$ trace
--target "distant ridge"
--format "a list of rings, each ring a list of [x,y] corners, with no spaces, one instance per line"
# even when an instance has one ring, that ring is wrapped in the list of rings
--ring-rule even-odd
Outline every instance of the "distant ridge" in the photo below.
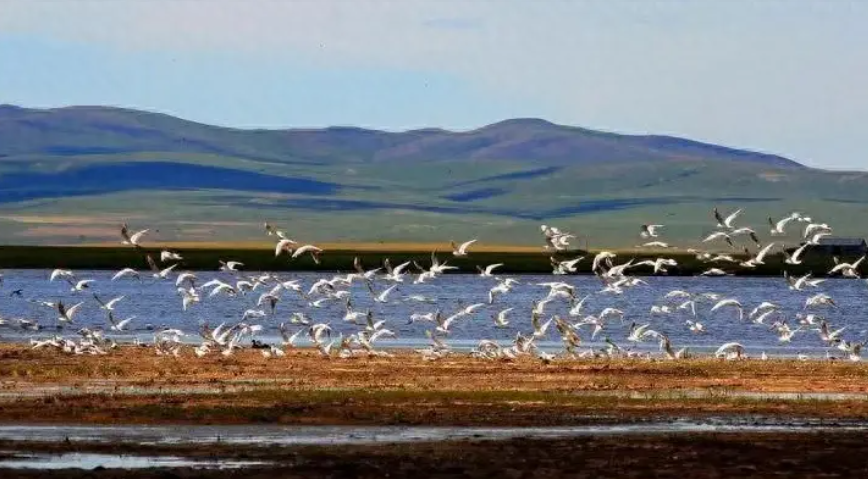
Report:
[[[804,168],[801,164],[780,156],[737,149],[668,136],[618,134],[555,124],[542,119],[530,118],[509,119],[467,131],[450,131],[435,127],[398,132],[390,132],[345,126],[270,130],[226,128],[188,121],[168,115],[114,107],[78,106],[48,109],[32,109],[11,105],[0,105],[0,155],[74,155],[145,152],[167,152],[227,154],[296,162],[402,162],[464,159],[473,160],[510,160],[527,162],[537,166],[564,166],[619,162],[720,161],[753,163],[778,168]]]

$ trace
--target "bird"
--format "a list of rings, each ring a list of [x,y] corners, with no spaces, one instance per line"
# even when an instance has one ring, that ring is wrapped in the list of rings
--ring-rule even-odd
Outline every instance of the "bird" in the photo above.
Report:
[[[640,237],[644,239],[650,238],[654,238],[659,237],[658,230],[664,227],[664,225],[656,224],[645,224],[641,226]]]
[[[151,230],[147,229],[141,230],[131,234],[127,224],[125,222],[121,227],[121,235],[123,239],[122,244],[129,245],[139,248],[141,247],[140,242],[141,238]]]
[[[718,224],[717,223],[718,228],[725,228],[731,230],[733,229],[733,223],[736,218],[742,213],[742,209],[738,209],[734,211],[729,214],[724,218],[715,206],[713,213]]]
[[[473,239],[458,245],[452,240],[451,244],[453,252],[453,256],[458,257],[464,257],[468,256],[467,249],[472,245],[477,242],[477,239]]]

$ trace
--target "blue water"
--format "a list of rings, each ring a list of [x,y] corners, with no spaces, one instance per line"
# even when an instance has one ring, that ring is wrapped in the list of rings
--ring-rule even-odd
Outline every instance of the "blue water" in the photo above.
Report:
[[[820,291],[833,297],[839,308],[820,307],[807,310],[825,318],[834,329],[847,326],[842,338],[851,341],[865,339],[868,326],[868,288],[862,280],[831,279],[812,291],[790,291],[782,278],[751,278],[647,277],[648,285],[627,289],[623,295],[602,294],[599,279],[583,276],[515,275],[521,284],[468,317],[456,321],[446,341],[452,346],[465,349],[476,345],[482,339],[493,339],[508,345],[518,333],[531,334],[530,313],[533,301],[543,300],[549,289],[535,284],[548,281],[564,281],[577,287],[577,299],[591,294],[581,315],[596,314],[608,306],[625,310],[625,320],[609,319],[603,332],[592,341],[589,327],[580,328],[583,349],[601,349],[606,336],[622,347],[634,346],[626,340],[632,323],[651,323],[651,328],[669,336],[675,349],[688,346],[695,352],[709,352],[725,342],[738,341],[746,347],[748,354],[823,356],[828,349],[840,357],[840,351],[826,347],[812,327],[795,335],[791,343],[781,343],[770,326],[748,322],[746,313],[765,300],[781,305],[781,316],[794,329],[798,324],[795,313],[804,313],[805,298]],[[152,340],[154,330],[164,327],[179,328],[189,334],[184,340],[197,343],[200,323],[207,322],[212,326],[237,323],[245,310],[255,307],[255,302],[270,286],[233,298],[220,295],[212,298],[203,290],[201,303],[184,312],[173,280],[156,281],[143,273],[144,283],[128,278],[112,282],[108,271],[77,271],[76,277],[96,280],[90,292],[71,293],[69,284],[62,281],[48,282],[49,270],[6,270],[0,289],[0,315],[8,324],[0,326],[0,338],[9,341],[25,341],[31,338],[47,338],[57,333],[56,311],[34,301],[62,301],[69,306],[83,300],[85,304],[75,317],[75,325],[67,325],[61,333],[72,336],[79,327],[108,329],[105,315],[91,295],[96,292],[104,301],[123,294],[127,297],[116,306],[115,318],[120,319],[135,315],[128,332],[106,332],[118,341]],[[431,283],[414,285],[410,276],[392,293],[387,304],[375,303],[368,289],[359,281],[350,288],[355,311],[373,310],[376,320],[386,319],[386,327],[398,334],[395,339],[381,339],[376,345],[385,348],[417,347],[428,344],[424,331],[434,328],[432,322],[407,323],[412,312],[425,313],[440,309],[447,317],[470,303],[487,303],[488,291],[497,281],[472,275],[456,274],[440,276]],[[293,312],[303,312],[314,322],[326,322],[345,335],[358,331],[359,327],[342,321],[345,311],[343,301],[333,301],[314,309],[294,291],[285,291],[273,317],[249,321],[266,327],[258,338],[276,342],[279,322],[287,321]],[[674,288],[696,293],[712,292],[741,301],[745,309],[745,320],[739,321],[732,307],[710,313],[711,301],[699,302],[696,318],[681,310],[669,315],[651,315],[651,305],[678,304],[662,297]],[[547,306],[543,320],[557,314],[574,322],[580,319],[567,316],[570,306],[566,300],[556,300]],[[317,279],[334,276],[315,273],[279,274],[282,280],[298,279],[306,291]],[[562,345],[554,324],[538,344],[556,352]],[[508,306],[514,308],[507,328],[496,328],[492,316]],[[232,283],[236,277],[224,272],[198,272],[199,285],[215,277]],[[11,325],[17,317],[35,321],[43,328],[38,331],[21,330]],[[691,333],[684,321],[688,319],[698,320],[708,329],[706,334]],[[635,346],[637,350],[659,352],[657,341],[650,340]],[[407,301],[409,295],[421,295],[431,299],[433,304]],[[391,284],[380,279],[373,286],[378,293]],[[21,289],[23,297],[10,297],[10,292]],[[303,333],[299,345],[307,344]],[[302,327],[293,325],[292,332]]]

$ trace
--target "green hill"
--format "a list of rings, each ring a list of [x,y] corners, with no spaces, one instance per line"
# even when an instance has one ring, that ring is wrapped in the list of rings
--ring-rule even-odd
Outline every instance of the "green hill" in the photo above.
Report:
[[[864,236],[863,219],[868,217],[868,173],[818,171],[781,157],[670,137],[622,135],[554,124],[538,119],[512,119],[470,131],[454,132],[438,129],[390,132],[345,127],[281,130],[239,130],[200,124],[161,114],[107,107],[74,107],[40,110],[0,105],[0,242],[26,244],[115,240],[118,221],[158,228],[160,238],[171,242],[257,239],[264,219],[280,224],[294,236],[313,241],[441,241],[478,235],[489,243],[538,244],[540,223],[550,223],[581,234],[583,247],[628,247],[637,243],[637,226],[648,221],[667,224],[668,239],[674,243],[693,242],[711,226],[709,209],[745,207],[745,221],[765,229],[765,218],[799,210],[837,226],[836,234]]]

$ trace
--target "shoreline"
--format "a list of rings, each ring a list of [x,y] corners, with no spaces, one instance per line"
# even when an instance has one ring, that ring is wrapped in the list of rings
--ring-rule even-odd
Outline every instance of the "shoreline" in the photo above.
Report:
[[[440,245],[439,251],[406,244],[400,249],[378,249],[370,245],[358,248],[326,249],[318,265],[307,255],[292,261],[285,256],[275,257],[272,248],[264,244],[260,247],[237,247],[208,245],[174,247],[169,243],[165,247],[183,255],[179,269],[195,271],[213,271],[218,269],[221,260],[241,261],[247,271],[347,272],[354,271],[353,262],[357,256],[366,269],[379,267],[387,257],[394,265],[406,261],[415,261],[424,267],[429,265],[432,251],[436,251],[439,258],[460,269],[450,274],[477,274],[477,267],[495,263],[505,264],[497,271],[508,274],[552,274],[551,257],[566,261],[584,255],[584,260],[577,264],[577,275],[591,275],[591,261],[596,251],[577,250],[554,252],[522,247],[492,246],[475,251],[468,257],[453,257],[448,244]],[[68,246],[28,246],[0,245],[0,264],[5,269],[64,269],[119,270],[127,267],[148,270],[145,254],[158,256],[162,245],[156,244],[140,250],[131,247],[106,245]],[[785,265],[781,254],[770,255],[765,264],[752,269],[701,262],[691,253],[675,249],[660,251],[618,251],[619,258],[640,260],[661,257],[676,259],[678,266],[669,268],[667,276],[696,276],[712,267],[721,268],[734,276],[757,277],[780,277],[784,271],[794,276],[821,270],[823,277],[833,263],[832,257],[824,255],[811,255],[801,265]],[[636,276],[652,276],[651,267],[641,267],[631,272]],[[735,259],[748,259],[746,254],[732,254]]]
[[[508,363],[456,356],[428,362],[411,353],[398,353],[392,358],[322,359],[317,352],[305,349],[288,350],[286,358],[265,359],[258,351],[245,349],[228,358],[219,355],[202,358],[157,356],[151,348],[124,347],[103,356],[76,356],[12,345],[1,345],[0,354],[0,423],[17,422],[111,424],[233,424],[260,423],[313,425],[535,426],[578,425],[608,421],[631,421],[677,417],[759,415],[778,417],[868,420],[868,363],[777,361],[726,361],[710,359],[667,360],[568,360],[545,364],[528,358]]]

